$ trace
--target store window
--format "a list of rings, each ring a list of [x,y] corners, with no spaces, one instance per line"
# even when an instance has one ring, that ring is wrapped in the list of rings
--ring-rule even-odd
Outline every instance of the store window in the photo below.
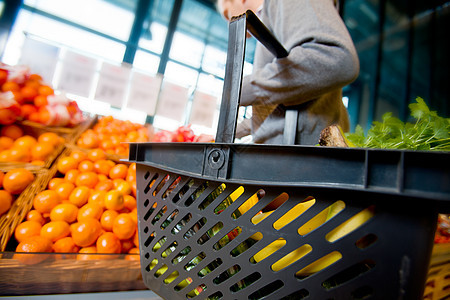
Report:
[[[57,0],[25,0],[24,4],[52,15],[91,29],[101,32],[112,37],[120,39],[124,41],[128,40],[134,19],[134,12],[136,8],[136,1],[127,1],[127,5],[126,9],[104,0],[67,0],[63,1]]]
[[[154,0],[150,2],[151,4],[147,13],[143,27],[142,34],[139,39],[139,47],[146,50],[150,51],[156,54],[161,54],[166,40],[168,29],[168,24],[169,24],[174,4],[174,0]]]

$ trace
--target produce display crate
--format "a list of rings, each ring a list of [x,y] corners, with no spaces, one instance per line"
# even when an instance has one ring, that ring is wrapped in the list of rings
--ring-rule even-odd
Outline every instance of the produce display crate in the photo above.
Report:
[[[88,128],[90,128],[92,123],[96,121],[97,117],[98,116],[94,115],[85,113],[83,115],[85,119],[84,121],[76,125],[71,127],[57,126],[47,126],[40,123],[35,122],[27,120],[24,120],[18,123],[19,125],[28,127],[32,127],[38,130],[45,131],[51,131],[57,133],[66,138],[66,143],[71,143],[83,132]]]
[[[0,295],[34,295],[97,292],[139,290],[147,289],[143,283],[140,268],[138,254],[81,254],[35,253],[22,253],[18,255],[33,256],[45,256],[45,260],[37,264],[24,264],[14,257],[19,253],[9,252],[0,252],[2,256],[0,260]],[[83,256],[85,260],[77,259],[78,255]]]
[[[51,127],[47,127],[37,123],[26,121],[17,123],[23,130],[25,135],[29,135],[37,139],[40,135],[46,132],[51,132],[55,133],[61,137],[65,139],[65,142],[57,146],[52,152],[45,160],[43,165],[33,165],[32,163],[10,162],[0,162],[0,168],[5,167],[9,168],[12,167],[22,167],[34,169],[45,168],[49,168],[62,151],[63,151],[65,143],[70,143],[75,133],[74,129],[69,129],[65,130],[62,128]]]
[[[438,212],[448,212],[450,208],[450,156],[446,153],[432,152],[283,145],[234,144],[237,109],[239,104],[246,30],[250,30],[268,49],[277,54],[277,47],[252,13],[248,12],[231,21],[223,96],[216,143],[130,143],[129,162],[137,162],[137,197],[139,238],[142,276],[147,287],[165,299],[422,299],[432,250]]]
[[[424,296],[424,300],[435,300],[448,299],[450,292],[450,243],[446,243],[442,244],[435,244],[434,246],[430,263]]]
[[[13,235],[16,227],[22,222],[28,212],[31,210],[34,196],[45,188],[48,183],[48,176],[49,171],[45,169],[35,169],[31,168],[30,171],[34,174],[35,178],[33,182],[27,186],[27,188],[16,198],[8,212],[0,216],[0,251],[4,251],[8,242]],[[9,166],[0,166],[0,170],[4,172],[17,168],[14,164]]]
[[[0,295],[24,295],[57,294],[92,292],[103,292],[137,290],[146,289],[141,274],[139,259],[139,254],[99,254],[85,253],[81,254],[73,253],[20,253],[14,252],[18,242],[11,238],[15,229],[11,229],[9,233],[9,239],[5,239],[6,246],[0,251]],[[60,159],[70,155],[74,150],[88,152],[89,150],[67,144],[52,167],[45,172],[37,185],[41,187],[32,194],[28,193],[26,199],[27,206],[16,220],[15,227],[20,223],[31,208],[34,195],[45,189],[52,178],[65,176],[58,172],[56,162]],[[39,264],[24,264],[16,255],[32,257],[38,257]],[[114,160],[111,156],[107,158]]]

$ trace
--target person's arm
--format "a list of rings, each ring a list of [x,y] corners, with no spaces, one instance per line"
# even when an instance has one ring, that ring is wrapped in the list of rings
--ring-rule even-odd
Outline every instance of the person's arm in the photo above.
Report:
[[[288,58],[277,59],[259,44],[255,52],[259,59],[254,66],[254,73],[244,78],[241,100],[241,105],[265,104],[280,104],[291,105],[300,104],[316,98],[320,95],[349,84],[359,75],[359,62],[355,48],[348,32],[334,5],[333,0],[265,0],[262,20],[289,52]]]

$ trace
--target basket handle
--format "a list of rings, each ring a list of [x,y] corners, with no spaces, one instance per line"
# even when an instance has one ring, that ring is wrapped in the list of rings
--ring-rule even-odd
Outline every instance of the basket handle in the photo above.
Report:
[[[246,37],[247,30],[277,58],[282,58],[288,55],[287,51],[268,29],[250,9],[240,16],[233,17],[229,25],[229,34],[227,58],[221,106],[216,137],[216,142],[221,143],[233,143],[235,137],[237,122],[238,111],[241,94],[245,53]],[[286,111],[285,120],[285,125],[283,139],[283,144],[294,144],[297,130],[297,124],[298,110],[292,108],[281,106]]]

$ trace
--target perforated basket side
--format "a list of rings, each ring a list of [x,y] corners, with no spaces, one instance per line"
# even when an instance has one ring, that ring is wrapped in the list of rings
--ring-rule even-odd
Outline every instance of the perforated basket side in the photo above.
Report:
[[[302,187],[245,185],[185,176],[138,164],[137,169],[138,201],[138,223],[142,273],[146,286],[166,299],[264,299],[302,299],[308,297],[316,299],[418,299],[422,296],[436,221],[436,212],[414,200],[382,194]],[[342,228],[340,224],[349,224]]]

